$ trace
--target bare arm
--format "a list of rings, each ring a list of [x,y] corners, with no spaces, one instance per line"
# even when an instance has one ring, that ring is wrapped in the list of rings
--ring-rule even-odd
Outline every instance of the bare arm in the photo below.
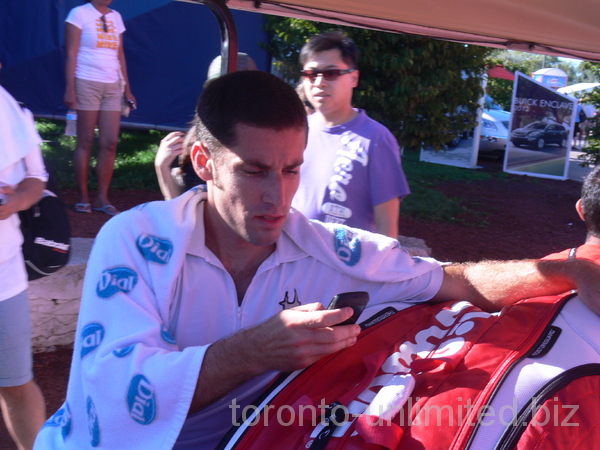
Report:
[[[399,232],[399,226],[398,226],[400,210],[400,198],[395,198],[386,202],[379,204],[374,207],[374,213],[376,225],[376,229],[378,233],[397,239]]]
[[[182,190],[173,177],[171,171],[171,165],[177,156],[179,156],[183,151],[184,134],[180,132],[171,132],[161,140],[154,162],[156,172],[161,192],[166,200],[170,200],[180,195]]]
[[[6,196],[6,203],[0,207],[0,220],[3,220],[18,212],[29,208],[36,203],[42,197],[44,188],[46,183],[37,178],[24,178],[19,184],[15,190],[7,186],[3,187],[2,191]]]
[[[319,302],[281,312],[259,325],[243,330],[232,336],[216,342],[207,349],[202,365],[190,411],[191,414],[210,404],[244,382],[262,373],[271,370],[291,371],[306,367],[324,356],[354,344],[360,329],[358,325],[331,327],[349,318],[352,314],[351,308],[322,311],[323,307]]]
[[[65,73],[66,87],[64,99],[64,102],[67,107],[71,109],[77,109],[77,104],[75,92],[75,71],[81,36],[81,30],[74,25],[67,22],[66,27],[65,36],[66,56]]]
[[[127,101],[131,101],[136,103],[136,100],[132,93],[130,83],[128,77],[127,67],[126,62],[124,51],[123,34],[121,33],[119,37],[120,42],[119,43],[118,57],[122,73],[125,83],[125,88],[124,95]]]
[[[521,299],[547,295],[555,295],[577,288],[581,299],[600,316],[600,267],[588,260],[577,260],[551,261],[525,260],[521,261],[486,261],[478,263],[456,264],[445,266],[442,286],[432,301],[466,300],[485,310],[491,311],[500,309]]]

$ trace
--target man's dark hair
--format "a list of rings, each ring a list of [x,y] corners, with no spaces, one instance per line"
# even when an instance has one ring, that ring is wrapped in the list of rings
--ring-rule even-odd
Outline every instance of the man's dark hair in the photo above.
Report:
[[[241,124],[278,131],[293,128],[308,130],[307,118],[303,105],[294,88],[274,75],[260,71],[239,71],[213,79],[203,91],[198,100],[196,111],[196,123],[198,139],[206,143],[210,152],[225,147],[231,148],[237,144],[236,125]]]
[[[359,50],[355,43],[348,36],[341,32],[328,32],[312,36],[306,44],[302,48],[300,54],[300,63],[303,66],[317,54],[327,50],[338,49],[344,62],[352,69],[356,69],[358,64],[359,54]]]
[[[586,225],[589,233],[596,237],[600,238],[600,166],[596,166],[584,180],[583,184],[581,197],[582,201],[582,206]]]

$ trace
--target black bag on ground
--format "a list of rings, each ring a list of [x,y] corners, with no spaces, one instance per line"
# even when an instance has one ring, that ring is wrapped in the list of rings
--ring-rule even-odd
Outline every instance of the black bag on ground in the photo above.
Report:
[[[24,239],[22,248],[29,280],[30,281],[49,275],[57,271],[68,263],[71,249],[70,240],[71,233],[67,215],[61,200],[51,190],[45,190],[42,199],[36,204],[27,210],[19,212],[21,223],[21,229]]]

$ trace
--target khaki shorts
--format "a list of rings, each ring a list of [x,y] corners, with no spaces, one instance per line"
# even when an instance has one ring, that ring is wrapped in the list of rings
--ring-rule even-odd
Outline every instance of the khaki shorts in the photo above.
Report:
[[[121,111],[123,91],[122,85],[120,81],[112,83],[106,83],[75,78],[75,88],[77,100],[77,109],[89,111]]]

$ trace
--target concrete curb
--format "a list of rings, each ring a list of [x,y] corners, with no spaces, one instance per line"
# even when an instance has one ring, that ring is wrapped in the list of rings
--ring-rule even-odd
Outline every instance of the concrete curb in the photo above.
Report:
[[[90,238],[71,238],[72,253],[69,264],[52,275],[29,282],[28,296],[30,304],[32,323],[32,343],[34,353],[52,351],[56,346],[73,345],[82,291],[84,277],[89,256],[94,240]]]

